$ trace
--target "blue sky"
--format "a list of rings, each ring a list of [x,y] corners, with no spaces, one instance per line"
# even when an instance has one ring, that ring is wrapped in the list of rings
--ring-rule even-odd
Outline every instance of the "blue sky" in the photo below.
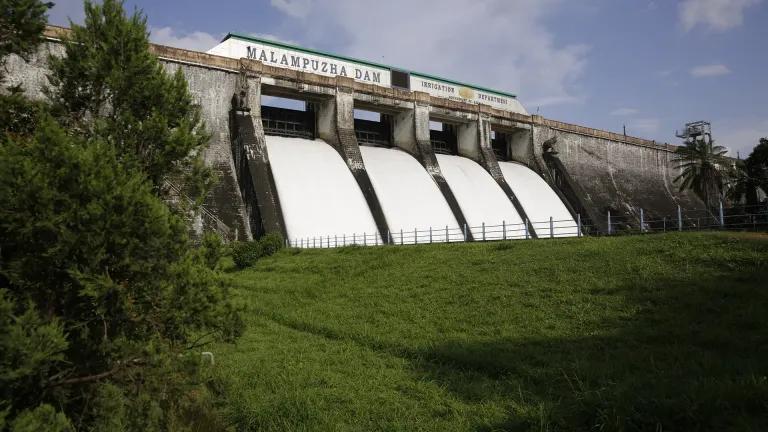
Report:
[[[518,0],[387,0],[292,0],[170,1],[126,0],[129,11],[135,7],[145,11],[154,42],[205,51],[217,43],[228,31],[246,33],[447,77],[515,93],[529,112],[562,121],[619,132],[625,124],[629,134],[668,143],[679,143],[674,134],[687,121],[710,120],[716,141],[745,157],[760,137],[768,135],[768,0]],[[77,22],[83,19],[80,0],[61,0],[50,13],[50,22],[66,26],[68,16]]]

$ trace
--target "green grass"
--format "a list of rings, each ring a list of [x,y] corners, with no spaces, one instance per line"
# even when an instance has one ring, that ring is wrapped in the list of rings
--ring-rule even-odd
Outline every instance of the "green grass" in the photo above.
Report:
[[[258,262],[254,269],[229,273],[246,308],[247,332],[237,344],[215,346],[219,389],[228,402],[224,412],[239,430],[432,430],[436,431],[493,430],[768,430],[768,236],[753,234],[688,233],[647,236],[322,250],[286,250]]]

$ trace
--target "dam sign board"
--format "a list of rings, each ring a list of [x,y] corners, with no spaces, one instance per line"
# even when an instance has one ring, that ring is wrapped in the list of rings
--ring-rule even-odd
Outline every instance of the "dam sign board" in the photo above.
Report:
[[[221,43],[208,51],[210,54],[239,59],[244,58],[259,61],[266,65],[300,71],[331,77],[338,76],[348,77],[360,82],[385,87],[396,87],[428,93],[432,96],[468,103],[489,105],[494,108],[524,114],[528,114],[514,95],[415,72],[408,72],[379,64],[307,49],[279,42],[266,40],[248,36],[229,34]],[[396,78],[393,86],[393,73]]]
[[[352,78],[358,81],[390,88],[391,78],[390,70],[316,54],[310,52],[288,49],[284,47],[231,37],[207,52],[211,54],[234,58],[246,58],[259,61],[267,65],[327,76],[340,76]]]
[[[428,93],[433,96],[445,98],[467,103],[482,104],[488,105],[500,110],[517,112],[527,114],[520,103],[516,98],[505,94],[482,90],[468,86],[425,77],[415,73],[411,73],[410,80],[410,89],[413,91],[420,91]]]

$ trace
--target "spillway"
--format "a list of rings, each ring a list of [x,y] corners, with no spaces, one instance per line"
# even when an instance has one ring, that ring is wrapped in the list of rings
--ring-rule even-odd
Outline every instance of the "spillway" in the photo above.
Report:
[[[330,246],[334,246],[337,240],[342,245],[342,239],[346,240],[346,244],[364,244],[362,233],[367,233],[367,243],[382,242],[378,237],[376,225],[361,190],[349,169],[336,150],[321,139],[312,140],[267,135],[266,141],[269,157],[288,237],[291,242],[310,242],[309,246],[320,247],[318,242],[321,237],[324,248],[330,238]]]
[[[567,208],[556,193],[538,174],[526,166],[518,163],[510,162],[499,162],[504,177],[520,202],[529,219],[532,223],[535,231],[539,237],[550,237],[549,219],[552,218],[553,236],[557,237],[576,236],[576,223]]]
[[[360,148],[367,171],[383,209],[394,243],[414,243],[414,228],[418,231],[419,243],[429,241],[429,229],[432,228],[432,242],[445,242],[447,236],[451,242],[463,240],[463,234],[451,210],[433,179],[416,159],[402,150],[362,146]],[[448,227],[448,233],[446,237],[446,227]]]
[[[468,158],[450,155],[437,155],[438,162],[445,178],[454,194],[471,230],[473,237],[477,240],[487,239],[518,238],[525,236],[524,222],[505,193],[495,181],[480,165]],[[483,236],[482,223],[485,223],[485,235]],[[506,227],[506,236],[502,227]]]

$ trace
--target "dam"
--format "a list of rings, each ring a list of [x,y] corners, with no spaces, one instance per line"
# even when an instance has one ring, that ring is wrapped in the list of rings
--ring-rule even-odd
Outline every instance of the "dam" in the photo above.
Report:
[[[660,219],[679,211],[704,207],[692,192],[679,192],[672,182],[679,173],[672,163],[675,147],[637,138],[551,120],[528,113],[514,94],[409,70],[233,33],[206,53],[155,45],[149,47],[169,72],[183,71],[212,137],[204,157],[221,179],[192,223],[196,232],[215,230],[228,240],[249,240],[273,231],[282,234],[289,244],[299,247],[321,247],[563,237],[603,233],[608,229],[607,213],[613,229],[638,227],[646,220]],[[68,29],[48,26],[45,43],[28,62],[13,57],[8,63],[10,85],[19,84],[32,97],[43,97],[48,54],[62,55],[61,41]]]

